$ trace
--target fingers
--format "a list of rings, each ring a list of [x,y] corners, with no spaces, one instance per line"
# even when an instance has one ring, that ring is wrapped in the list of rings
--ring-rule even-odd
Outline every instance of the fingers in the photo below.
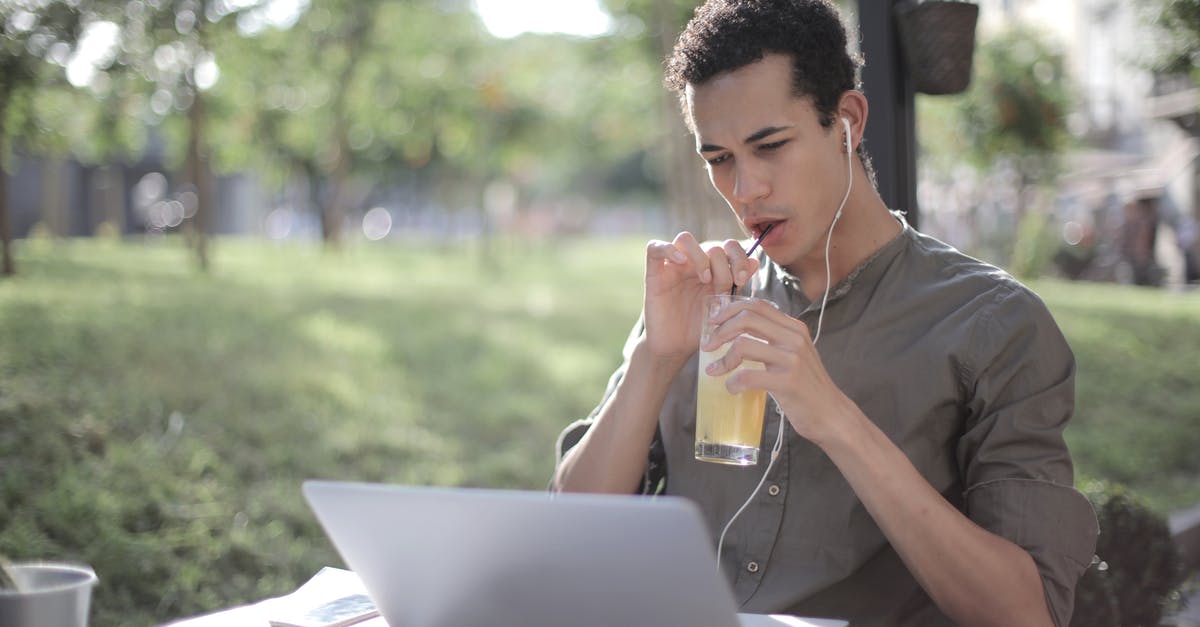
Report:
[[[759,260],[747,257],[741,245],[737,240],[730,239],[723,242],[722,249],[725,253],[732,276],[733,286],[743,286],[759,267]]]
[[[743,335],[749,335],[763,340],[769,343],[793,347],[811,346],[811,339],[807,326],[801,321],[791,317],[780,311],[771,302],[760,300],[733,302],[717,311],[711,319],[717,326],[707,337],[707,341],[699,348],[710,351]]]
[[[660,240],[653,240],[648,242],[646,252],[648,261],[664,261],[679,264],[687,263],[688,259],[686,255],[671,243]]]
[[[702,283],[708,283],[712,281],[712,274],[706,255],[693,235],[689,232],[683,231],[676,236],[673,242],[674,247],[685,255]]]
[[[702,283],[712,283],[714,292],[718,293],[729,291],[731,287],[744,285],[758,269],[760,264],[758,260],[747,257],[739,242],[731,239],[718,246],[710,246],[706,251],[689,231],[679,232],[672,242],[653,240],[647,244],[647,262],[671,263],[691,268]]]
[[[727,293],[733,287],[733,275],[730,265],[730,260],[723,248],[719,247],[712,247],[707,250],[708,261],[713,279],[713,289],[718,293]]]
[[[759,263],[757,259],[748,258],[737,240],[730,239],[719,245],[711,245],[706,249],[713,278],[713,288],[716,293],[723,293],[745,284],[759,267]]]
[[[738,394],[752,390],[764,390],[777,389],[780,382],[780,377],[778,373],[757,369],[743,369],[735,373],[726,379],[726,390],[732,394]]]
[[[762,316],[782,322],[796,320],[785,313],[781,312],[774,302],[761,298],[754,298],[746,300],[733,301],[720,308],[714,315],[712,321],[716,324],[721,324],[743,312],[752,311]]]
[[[745,362],[755,362],[748,365],[748,368],[762,369],[764,364],[779,362],[787,357],[786,351],[753,337],[743,335],[730,342],[728,350],[718,359],[709,364],[705,369],[705,373],[711,376],[719,376],[734,371]]]
[[[742,336],[731,342],[728,351],[720,358],[710,364],[705,370],[706,375],[716,377],[728,374],[725,387],[732,395],[754,389],[767,390],[773,393],[789,388],[788,381],[794,381],[797,374],[801,374],[804,380],[819,378],[820,362],[788,348],[770,344],[748,336]]]
[[[678,234],[672,242],[667,242],[660,240],[653,240],[647,243],[647,262],[648,268],[654,264],[673,264],[695,272],[698,279],[703,283],[707,283],[713,280],[707,256],[693,235],[685,231]]]

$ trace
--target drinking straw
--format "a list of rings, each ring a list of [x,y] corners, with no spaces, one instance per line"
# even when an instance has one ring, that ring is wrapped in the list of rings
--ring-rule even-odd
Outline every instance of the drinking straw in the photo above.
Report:
[[[746,253],[747,257],[753,254],[762,241],[773,228],[776,223],[772,223],[766,226],[759,236]],[[730,292],[730,296],[735,296],[738,286],[735,281]]]

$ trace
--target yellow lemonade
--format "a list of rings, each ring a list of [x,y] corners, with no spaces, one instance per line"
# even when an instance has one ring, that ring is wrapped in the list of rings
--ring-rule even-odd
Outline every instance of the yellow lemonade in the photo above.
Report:
[[[725,386],[727,378],[734,372],[744,369],[763,369],[763,364],[756,362],[744,362],[732,372],[712,377],[705,372],[706,367],[723,356],[729,346],[722,346],[716,351],[700,352],[697,388],[697,411],[695,453],[697,459],[736,465],[752,465],[757,463],[767,393],[762,390],[753,390],[734,395],[729,393]]]

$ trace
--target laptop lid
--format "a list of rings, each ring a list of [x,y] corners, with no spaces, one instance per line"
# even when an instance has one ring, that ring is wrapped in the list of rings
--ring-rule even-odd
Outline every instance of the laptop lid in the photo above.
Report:
[[[691,502],[678,498],[564,494],[459,488],[434,488],[308,480],[302,490],[324,529],[350,569],[356,572],[389,624],[404,627],[439,627],[475,625],[498,627],[611,627],[617,625],[737,627],[739,623],[732,594],[716,570],[714,552],[699,513]]]

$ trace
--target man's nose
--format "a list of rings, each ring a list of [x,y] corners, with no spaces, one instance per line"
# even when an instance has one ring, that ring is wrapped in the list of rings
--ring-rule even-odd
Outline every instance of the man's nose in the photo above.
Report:
[[[767,196],[770,191],[769,183],[764,173],[755,168],[746,165],[738,164],[735,174],[734,184],[732,192],[733,199],[740,205],[748,205]]]

